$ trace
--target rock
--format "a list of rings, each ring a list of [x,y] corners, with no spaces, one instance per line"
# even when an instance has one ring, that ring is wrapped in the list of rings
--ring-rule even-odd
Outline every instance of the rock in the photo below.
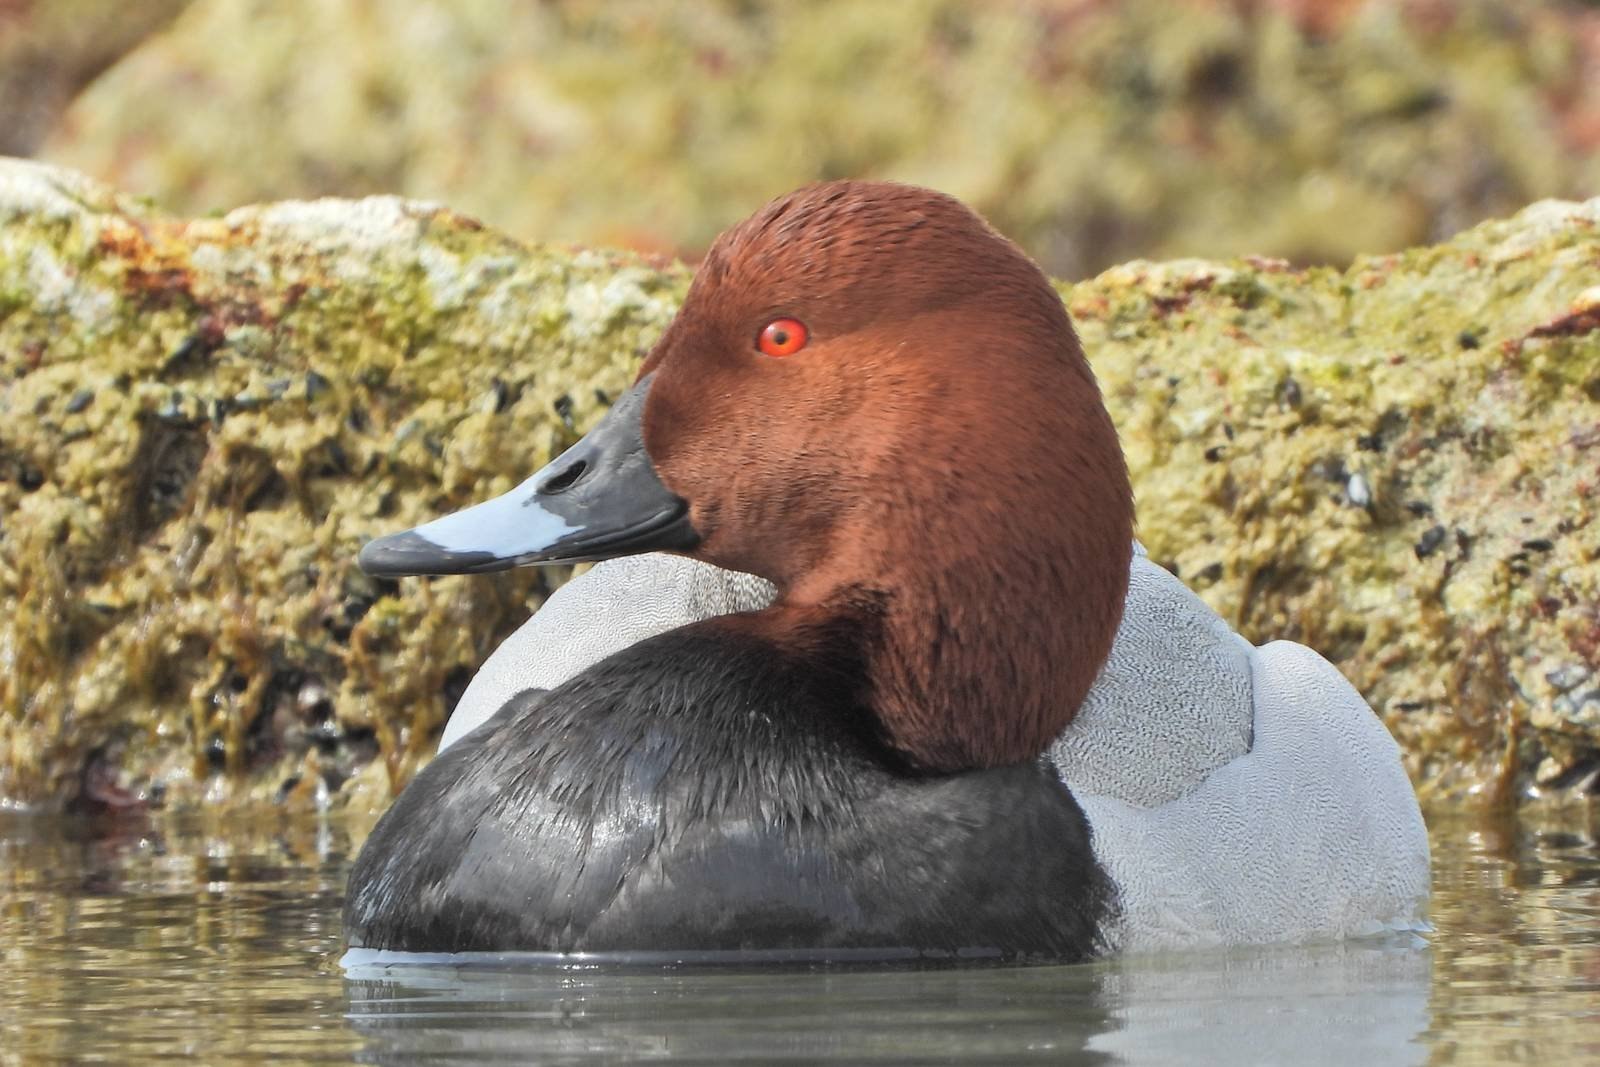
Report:
[[[192,222],[165,216],[66,170],[9,161],[0,165],[0,655],[0,803],[62,806],[92,782],[98,794],[161,795],[169,806],[256,801],[373,809],[430,754],[443,713],[489,648],[541,600],[543,573],[375,583],[352,566],[362,540],[507,489],[594,422],[681,300],[688,272],[628,255],[522,246],[442,207],[392,198],[271,204]],[[1295,270],[1274,261],[1130,263],[1063,291],[1129,453],[1145,545],[1253,640],[1300,639],[1335,659],[1399,736],[1418,787],[1433,800],[1558,794],[1592,785],[1600,747],[1600,526],[1594,522],[1600,466],[1600,329],[1593,289],[1600,248],[1600,202],[1542,203],[1434,247],[1357,261],[1349,270]]]
[[[1600,663],[1600,319],[1600,198],[1583,203],[1544,202],[1430,248],[1358,260],[1347,272],[1199,262],[1131,263],[1063,290],[1121,432],[1134,476],[1141,535],[1152,558],[1178,571],[1210,604],[1255,642],[1282,637],[1307,643],[1338,663],[1395,732],[1423,797],[1499,799],[1585,785],[1600,745],[1600,687],[1580,685]]]
[[[650,4],[324,0],[197,0],[179,22],[109,71],[76,102],[42,155],[191,214],[288,197],[390,193],[438,197],[517,236],[696,253],[753,205],[818,177],[891,177],[939,187],[966,199],[1059,276],[1080,278],[1133,256],[1264,254],[1325,263],[1432,241],[1542,197],[1586,195],[1600,186],[1600,16],[1549,0],[1405,3],[1025,2]]]
[[[369,787],[381,797],[432,751],[437,726],[477,662],[538,602],[546,579],[533,569],[489,581],[373,582],[352,566],[362,539],[501,490],[574,440],[629,381],[631,366],[674,311],[688,274],[631,256],[526,248],[440,207],[388,198],[275,204],[192,222],[165,217],[66,170],[0,160],[0,663],[0,799],[52,806],[71,800],[88,767],[115,760],[126,782],[178,805],[269,799],[310,760],[352,796]],[[327,753],[330,729],[344,747]],[[307,684],[325,694],[306,705]]]

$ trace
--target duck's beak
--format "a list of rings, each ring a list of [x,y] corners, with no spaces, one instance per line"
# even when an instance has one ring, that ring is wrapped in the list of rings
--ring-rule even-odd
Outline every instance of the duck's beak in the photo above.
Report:
[[[525,564],[587,562],[655,550],[688,549],[700,540],[688,518],[688,504],[665,487],[655,470],[643,443],[642,416],[653,374],[642,379],[623,395],[592,431],[546,467],[504,495],[406,531],[377,538],[364,546],[357,562],[369,575],[386,576],[474,573],[500,570]]]

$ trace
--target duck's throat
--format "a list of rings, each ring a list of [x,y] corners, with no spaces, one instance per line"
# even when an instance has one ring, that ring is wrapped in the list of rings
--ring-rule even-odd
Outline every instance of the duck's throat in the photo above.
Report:
[[[1118,620],[1121,592],[1113,593],[1115,607],[1107,614],[1108,595],[1038,597],[1044,574],[1035,581],[980,581],[976,575],[952,572],[935,584],[885,591],[872,645],[864,651],[866,703],[878,717],[885,741],[919,769],[942,772],[1021,764],[1037,758],[1072,720],[1107,657]]]
[[[1015,765],[1037,759],[1072,721],[1110,652],[1125,597],[1131,544],[1125,524],[1094,541],[1047,544],[1035,552],[952,551],[942,560],[925,553],[854,558],[841,552],[794,584],[780,584],[779,598],[769,609],[743,618],[781,648],[794,650],[824,670],[846,669],[856,704],[871,711],[879,737],[908,765],[926,772],[945,772]],[[956,543],[947,534],[938,543]]]

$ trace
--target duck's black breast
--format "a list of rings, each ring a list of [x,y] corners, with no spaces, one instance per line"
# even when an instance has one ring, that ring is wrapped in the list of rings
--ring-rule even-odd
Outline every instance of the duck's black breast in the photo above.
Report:
[[[701,625],[665,634],[627,648],[554,690],[525,692],[421,772],[376,826],[352,870],[345,927],[352,946],[417,951],[609,952],[870,949],[938,954],[980,950],[1012,957],[1079,959],[1095,954],[1115,904],[1110,882],[1095,863],[1082,811],[1048,766],[1034,764],[941,776],[908,775],[872,737],[868,712],[852,704],[840,673],[790,655],[762,639]]]

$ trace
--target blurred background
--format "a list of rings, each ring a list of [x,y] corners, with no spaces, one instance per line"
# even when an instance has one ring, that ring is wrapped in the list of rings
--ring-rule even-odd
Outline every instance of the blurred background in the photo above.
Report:
[[[1543,197],[1585,197],[1600,192],[1600,0],[765,0],[0,0],[0,152],[67,164],[188,216],[271,199],[392,192],[444,202],[524,239],[627,247],[695,258],[717,232],[765,199],[811,179],[870,175],[929,184],[964,198],[1059,276],[1076,279],[1126,259],[1261,254],[1314,265],[1425,243]]]

